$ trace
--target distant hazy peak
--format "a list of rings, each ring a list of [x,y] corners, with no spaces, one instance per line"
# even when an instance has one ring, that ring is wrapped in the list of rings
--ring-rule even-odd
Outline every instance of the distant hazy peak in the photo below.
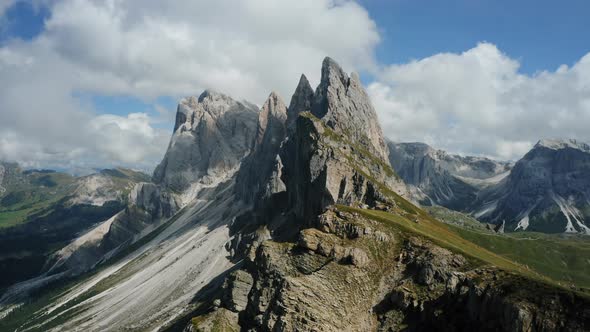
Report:
[[[577,149],[586,152],[590,152],[590,146],[583,142],[579,141],[575,139],[542,139],[535,145],[535,149],[536,148],[542,147],[550,149],[557,150],[568,148]]]

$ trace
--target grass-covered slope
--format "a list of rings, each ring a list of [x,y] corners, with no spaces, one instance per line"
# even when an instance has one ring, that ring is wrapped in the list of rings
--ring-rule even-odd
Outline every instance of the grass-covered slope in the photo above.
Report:
[[[44,170],[21,171],[15,164],[9,167],[5,166],[2,184],[4,190],[0,196],[0,270],[4,271],[0,276],[0,293],[7,287],[21,281],[37,276],[42,272],[46,261],[51,254],[69,244],[71,240],[86,230],[109,218],[124,208],[124,204],[130,191],[137,182],[149,181],[149,177],[143,173],[125,169],[108,169],[89,176],[75,177],[68,174]]]
[[[507,235],[469,229],[443,223],[418,208],[414,207],[415,213],[407,213],[408,202],[399,197],[400,206],[405,206],[406,210],[393,212],[361,209],[345,206],[337,206],[342,210],[359,213],[365,217],[380,221],[389,226],[404,232],[421,236],[440,246],[461,254],[481,264],[495,266],[507,271],[515,272],[526,277],[538,280],[561,287],[574,285],[579,290],[590,293],[590,242],[580,237],[572,238],[561,238],[535,233],[522,233]]]
[[[71,187],[75,180],[73,176],[67,174],[48,171],[26,171],[19,174],[14,174],[14,180],[4,186],[5,190],[4,194],[0,196],[0,228],[15,226],[28,220],[30,216],[40,213],[66,196],[71,191]],[[20,170],[16,170],[13,172],[20,172]],[[4,179],[7,182],[11,179]]]
[[[587,236],[546,234],[532,232],[496,233],[486,228],[484,224],[465,214],[440,207],[428,207],[424,209],[430,214],[450,225],[448,227],[462,237],[484,248],[522,264],[564,285],[580,287],[590,289],[590,240]]]

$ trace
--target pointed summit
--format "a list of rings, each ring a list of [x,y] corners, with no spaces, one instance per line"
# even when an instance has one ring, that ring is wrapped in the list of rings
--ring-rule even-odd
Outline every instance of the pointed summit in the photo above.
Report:
[[[308,80],[304,74],[302,74],[296,89],[292,96],[290,104],[287,113],[287,127],[290,128],[292,127],[297,117],[301,112],[310,111],[314,92]]]
[[[348,76],[346,73],[336,61],[329,57],[325,57],[322,63],[321,77],[321,81],[320,85],[324,85],[337,84],[339,80],[341,85],[348,85]]]
[[[242,200],[249,203],[259,203],[273,194],[282,191],[286,188],[280,178],[281,162],[278,153],[282,142],[286,135],[287,108],[281,97],[275,92],[271,92],[259,113],[256,138],[254,142],[251,154],[244,160],[243,165],[239,171],[236,182],[236,191]]]
[[[271,133],[269,139],[274,139],[276,135],[280,136],[284,135],[284,128],[287,115],[287,108],[281,97],[274,91],[270,93],[259,114],[257,132],[257,137],[255,143],[256,145],[261,144],[268,129],[276,131],[276,133]],[[282,137],[276,139],[282,140]]]
[[[357,75],[353,73],[350,78],[333,59],[327,57],[323,60],[321,81],[315,92],[312,104],[311,111],[315,116],[323,120],[325,124],[338,132],[346,135],[353,141],[362,145],[382,160],[387,161],[388,153],[380,126],[378,122],[377,115]]]
[[[199,97],[192,96],[182,99],[178,106],[174,131],[168,149],[164,158],[154,171],[153,179],[155,183],[176,191],[183,191],[199,181],[209,181],[210,176],[229,173],[240,164],[242,158],[251,148],[255,133],[258,109],[250,103],[236,101],[226,95],[206,89]]]

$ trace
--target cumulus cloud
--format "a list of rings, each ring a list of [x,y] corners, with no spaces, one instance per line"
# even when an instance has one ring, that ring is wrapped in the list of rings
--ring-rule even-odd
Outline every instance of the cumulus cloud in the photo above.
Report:
[[[376,67],[373,51],[380,38],[375,25],[364,8],[352,1],[338,0],[300,0],[284,1],[256,0],[184,1],[164,2],[157,0],[36,0],[35,6],[47,6],[49,14],[41,34],[30,41],[11,39],[0,48],[0,158],[14,160],[33,166],[72,167],[80,165],[94,167],[121,164],[151,169],[163,155],[170,133],[154,128],[154,122],[171,113],[155,103],[156,97],[169,96],[174,98],[197,94],[206,88],[223,91],[235,97],[262,104],[269,91],[277,90],[288,100],[296,85],[300,72],[306,72],[312,82],[317,82],[322,58],[327,55],[335,56],[347,69],[368,70]],[[92,106],[80,100],[78,95],[134,96],[154,105],[155,119],[145,114],[131,114],[126,117],[97,113]],[[0,0],[0,16],[14,1]]]
[[[590,123],[590,54],[573,65],[529,75],[519,74],[519,62],[489,43],[482,43],[460,54],[442,53],[405,64],[391,65],[376,63],[374,53],[380,39],[378,29],[366,10],[352,0],[245,0],[193,1],[125,0],[32,0],[35,7],[45,6],[49,11],[42,33],[30,41],[10,39],[0,47],[0,159],[8,159],[39,167],[99,167],[119,165],[152,169],[163,154],[170,134],[169,129],[160,129],[163,121],[172,121],[174,111],[157,104],[158,97],[166,96],[174,98],[198,94],[208,87],[260,105],[271,90],[276,90],[288,101],[303,71],[313,84],[319,81],[321,59],[327,55],[336,58],[345,69],[374,73],[374,82],[367,86],[387,136],[396,141],[423,141],[452,152],[487,155],[504,159],[517,159],[541,137],[571,137],[589,141],[585,124]],[[78,96],[132,96],[152,105],[152,113],[133,113],[125,116],[100,113]],[[13,4],[18,0],[0,0],[0,15]]]
[[[519,73],[519,62],[500,51],[494,44],[480,43],[475,47],[460,54],[442,53],[405,64],[387,66],[375,82],[369,85],[368,89],[383,124],[384,133],[390,138],[399,141],[425,141],[437,147],[460,153],[481,154],[504,159],[519,159],[539,138],[575,138],[588,141],[590,137],[587,126],[590,121],[590,52],[571,67],[563,65],[554,71],[542,71],[530,76]]]

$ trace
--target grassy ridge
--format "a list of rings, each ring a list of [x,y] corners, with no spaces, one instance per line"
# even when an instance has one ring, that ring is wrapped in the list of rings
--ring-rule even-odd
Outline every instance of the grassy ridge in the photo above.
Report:
[[[74,181],[74,177],[63,173],[56,173],[30,172],[26,174],[28,181],[24,181],[16,186],[7,186],[7,192],[0,200],[0,229],[17,225],[26,221],[31,216],[41,212],[65,197]]]
[[[525,265],[534,270],[564,285],[574,284],[575,286],[590,289],[590,241],[584,239],[574,238],[568,239],[555,236],[537,233],[493,234],[483,233],[454,226],[448,226],[462,237],[498,254]]]
[[[338,206],[340,210],[358,213],[368,218],[378,221],[403,232],[418,235],[428,239],[440,246],[461,254],[484,265],[490,265],[559,287],[565,287],[573,283],[587,293],[589,277],[588,270],[590,251],[590,242],[582,240],[575,241],[556,239],[540,234],[534,234],[537,238],[530,238],[531,234],[521,234],[516,237],[476,232],[445,224],[433,218],[423,215],[412,215],[408,218],[398,214],[381,211],[361,209],[347,206]],[[564,258],[568,259],[567,264],[557,265],[558,261]]]
[[[510,271],[515,271],[528,276],[533,276],[536,278],[543,278],[533,271],[505,257],[499,255],[479,246],[472,242],[465,239],[451,229],[446,224],[431,218],[425,218],[422,216],[415,216],[418,222],[413,221],[400,215],[382,211],[361,209],[345,206],[338,206],[338,208],[349,212],[356,212],[368,218],[384,223],[389,226],[427,238],[436,244],[474,259],[483,263],[491,264]]]
[[[564,285],[569,285],[573,284],[579,287],[590,289],[590,240],[587,236],[546,234],[531,232],[519,232],[498,234],[486,228],[484,224],[469,216],[459,212],[449,210],[442,207],[425,207],[426,211],[437,219],[449,224],[449,228],[462,237],[482,247],[526,266]]]

